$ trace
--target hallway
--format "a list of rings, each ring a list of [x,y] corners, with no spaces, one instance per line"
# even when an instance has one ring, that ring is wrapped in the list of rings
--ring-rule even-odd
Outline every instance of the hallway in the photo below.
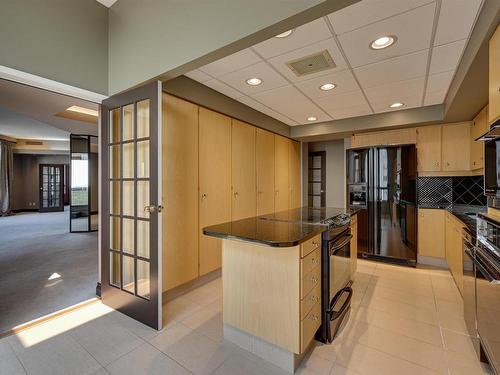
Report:
[[[65,211],[52,213],[24,213],[0,218],[0,286],[0,333],[18,325],[94,297],[98,274],[97,232],[89,233],[69,233],[69,213]]]

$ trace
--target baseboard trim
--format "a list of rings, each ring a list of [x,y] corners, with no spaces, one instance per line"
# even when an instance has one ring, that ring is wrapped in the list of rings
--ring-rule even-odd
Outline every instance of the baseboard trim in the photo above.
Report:
[[[13,210],[11,211],[15,213],[30,212],[39,212],[39,209],[37,208],[33,208],[31,209],[19,209]]]
[[[22,324],[15,327],[7,331],[0,333],[0,339],[8,336],[16,334],[23,331],[39,325],[56,318],[69,313],[87,306],[96,302],[100,301],[100,298],[95,297],[90,299],[52,313]]]
[[[417,263],[419,264],[433,266],[448,269],[449,267],[446,260],[447,259],[441,258],[427,256],[423,256],[419,255],[417,257]]]
[[[188,293],[193,290],[218,278],[222,275],[220,268],[216,270],[195,279],[186,283],[166,291],[162,293],[163,303],[171,301],[183,295]]]

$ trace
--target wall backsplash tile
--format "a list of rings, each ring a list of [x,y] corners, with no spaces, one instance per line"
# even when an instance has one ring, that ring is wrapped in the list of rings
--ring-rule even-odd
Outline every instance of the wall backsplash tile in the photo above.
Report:
[[[464,177],[458,176],[453,177],[418,177],[417,181],[418,197],[418,205],[422,207],[436,207],[446,208],[453,204],[470,205],[477,205],[486,206],[486,198],[483,193],[483,176],[468,176]]]

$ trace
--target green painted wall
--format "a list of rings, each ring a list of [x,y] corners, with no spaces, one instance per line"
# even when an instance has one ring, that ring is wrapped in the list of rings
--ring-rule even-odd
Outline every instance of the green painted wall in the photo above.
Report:
[[[15,69],[102,94],[108,94],[108,9],[94,0],[0,0],[0,65]]]

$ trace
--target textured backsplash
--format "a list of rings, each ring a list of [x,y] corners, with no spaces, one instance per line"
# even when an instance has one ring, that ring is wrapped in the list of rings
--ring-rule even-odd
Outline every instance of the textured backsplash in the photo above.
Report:
[[[483,193],[483,176],[468,176],[466,177],[418,177],[417,182],[418,205],[424,207],[440,207],[444,208],[452,204],[473,205],[486,205],[486,198]]]

